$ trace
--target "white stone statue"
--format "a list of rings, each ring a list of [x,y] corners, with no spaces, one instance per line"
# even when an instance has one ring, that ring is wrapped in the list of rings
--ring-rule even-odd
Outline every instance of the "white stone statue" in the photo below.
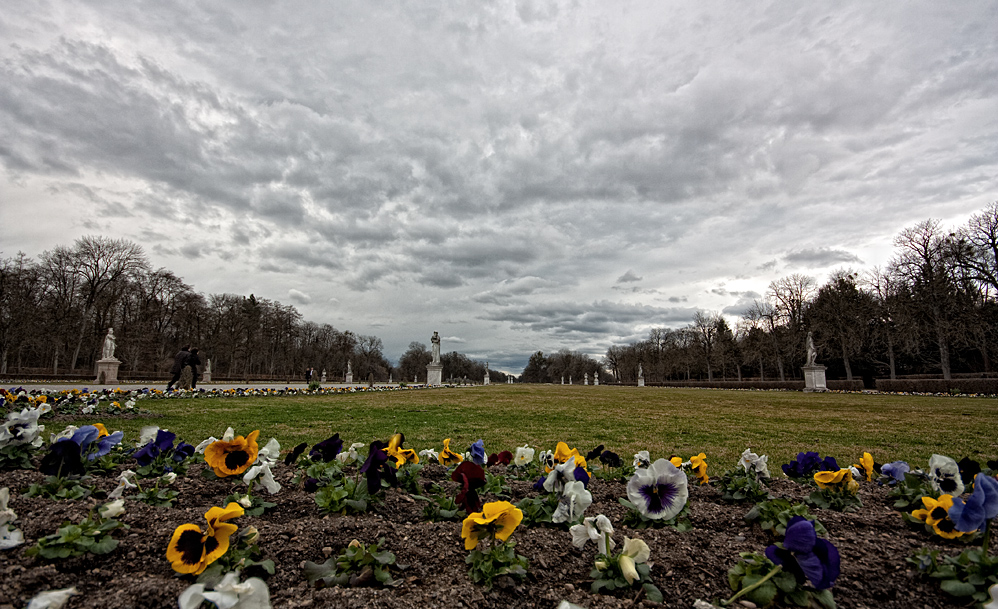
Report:
[[[807,358],[805,366],[816,366],[816,351],[813,339],[812,333],[809,331],[807,335],[807,340],[806,344],[807,352]]]
[[[102,359],[114,359],[114,353],[116,345],[116,340],[113,332],[113,328],[109,328],[103,344],[102,355]]]
[[[323,369],[321,375],[321,381],[322,383],[326,383],[327,381],[327,373],[325,369]]]
[[[209,359],[208,357],[204,371],[204,374],[209,375],[210,375],[212,371],[212,366],[210,357]]]
[[[431,338],[431,345],[432,359],[431,363],[435,364],[439,364],[441,362],[440,357],[440,338],[436,330]]]
[[[641,363],[639,361],[638,372],[638,378],[643,378],[643,368]]]
[[[352,375],[352,364],[350,360],[348,360],[348,362],[346,372],[347,375]]]

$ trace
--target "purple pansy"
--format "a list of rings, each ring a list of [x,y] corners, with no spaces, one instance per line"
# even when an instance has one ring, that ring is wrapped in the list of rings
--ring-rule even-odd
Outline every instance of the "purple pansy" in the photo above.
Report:
[[[316,461],[329,462],[333,460],[342,451],[343,443],[337,432],[334,436],[320,442],[313,446],[309,453],[309,457]]]
[[[471,459],[476,465],[483,466],[487,463],[486,453],[483,440],[479,439],[472,444],[469,449],[471,455]]]
[[[381,482],[383,478],[393,486],[397,484],[397,479],[394,468],[388,465],[389,457],[386,450],[387,444],[378,440],[371,442],[369,453],[365,462],[358,471],[367,475],[368,492],[373,495],[381,489]]]
[[[954,524],[954,528],[959,531],[968,532],[976,531],[982,528],[986,522],[998,516],[998,480],[982,473],[977,475],[974,481],[974,491],[966,501],[958,497],[953,499],[953,503],[948,512],[948,517]]]
[[[627,483],[627,494],[629,500],[643,516],[655,520],[668,520],[674,518],[684,507],[688,498],[687,476],[666,459],[659,459],[646,468],[639,468]]]
[[[840,559],[838,551],[831,543],[817,536],[812,522],[800,516],[794,516],[788,523],[783,544],[768,546],[765,551],[766,556],[777,565],[783,565],[785,569],[794,574],[802,584],[805,577],[815,589],[822,590],[832,587],[840,571]]]

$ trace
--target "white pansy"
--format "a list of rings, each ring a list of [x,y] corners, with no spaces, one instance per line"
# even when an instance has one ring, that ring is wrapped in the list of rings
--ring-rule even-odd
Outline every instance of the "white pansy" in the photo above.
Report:
[[[41,415],[51,410],[51,406],[43,403],[42,407],[24,409],[20,412],[8,412],[5,422],[0,426],[0,448],[7,446],[29,445],[38,447],[45,443],[41,433],[44,429],[44,425],[39,425],[38,420]]]
[[[162,476],[160,480],[167,485],[171,485],[177,478],[177,474],[174,472],[169,472]]]
[[[199,454],[203,454],[206,448],[213,443],[219,440],[213,436],[212,436],[198,444],[195,448],[195,452]]]
[[[738,464],[747,472],[755,471],[759,477],[769,478],[770,474],[768,468],[768,456],[764,455],[760,456],[752,452],[748,447],[742,454]]]
[[[232,442],[235,436],[234,428],[228,427],[224,433],[221,441],[228,442]]]
[[[638,468],[627,484],[628,499],[643,516],[655,520],[669,520],[676,516],[687,503],[688,498],[687,475],[666,459],[658,459],[647,468]]]
[[[250,467],[243,477],[243,482],[249,486],[255,479],[266,488],[271,495],[275,494],[280,491],[281,485],[275,479],[272,473],[269,461]]]
[[[73,425],[69,425],[59,433],[50,434],[49,440],[50,444],[54,444],[54,443],[63,439],[69,439],[79,428]]]
[[[535,454],[535,450],[528,445],[524,445],[523,447],[517,447],[514,462],[517,467],[523,467],[529,464],[533,461]]]
[[[634,455],[633,463],[633,467],[638,468],[647,468],[651,465],[650,455],[649,451],[643,449]]]
[[[539,462],[547,468],[553,468],[555,464],[553,453],[549,450],[543,450],[538,457]]]
[[[8,524],[0,525],[0,550],[5,550],[14,548],[24,543],[24,537],[21,530]]]
[[[99,512],[101,517],[107,519],[114,518],[124,513],[124,499],[119,498],[100,507]]]
[[[635,567],[636,564],[646,562],[650,556],[650,548],[643,540],[637,539],[630,539],[625,537],[622,553],[618,560],[619,565],[622,573],[630,585],[640,578]]]
[[[87,405],[81,409],[81,413],[84,414],[91,414],[95,411],[95,407],[93,404],[89,404]]]
[[[140,448],[156,439],[160,428],[154,425],[150,425],[148,426],[143,426],[140,431],[140,436],[138,441],[136,444],[136,448]]]
[[[243,507],[248,509],[248,508],[252,507],[252,498],[248,495],[240,497],[240,499],[236,502]]]
[[[27,609],[60,609],[64,606],[71,596],[79,594],[74,586],[69,588],[53,590],[40,593],[30,600]]]
[[[359,458],[358,449],[367,446],[366,444],[357,442],[350,445],[348,449],[337,454],[336,459],[344,464],[350,464],[356,462]]]
[[[575,463],[575,456],[573,456],[566,462],[555,466],[549,473],[543,484],[543,488],[548,492],[562,492],[568,482],[575,481],[574,473],[576,468]]]
[[[422,459],[430,461],[437,461],[439,457],[439,452],[431,448],[430,448],[419,451],[418,456]]]
[[[940,493],[947,494],[957,497],[964,493],[964,485],[961,478],[959,470],[959,466],[955,460],[947,456],[937,454],[933,454],[929,460],[929,471],[927,472],[928,478],[933,489]]]
[[[17,519],[17,515],[12,509],[8,507],[9,497],[9,487],[4,487],[0,489],[0,525],[12,522]]]
[[[250,578],[245,582],[238,582],[239,572],[235,571],[225,575],[212,591],[205,591],[205,584],[193,584],[183,591],[178,599],[179,609],[197,609],[205,599],[214,604],[220,609],[271,609],[269,590],[263,580],[256,578]]]
[[[612,535],[614,531],[610,520],[604,515],[600,514],[595,517],[588,517],[584,519],[582,524],[578,524],[570,527],[570,532],[572,536],[574,545],[579,548],[582,548],[586,542],[591,540],[597,543],[599,553],[604,554],[609,554],[606,542],[606,534]],[[616,545],[611,536],[609,550],[612,550]]]
[[[989,588],[989,592],[992,600],[988,603],[982,606],[982,609],[998,609],[998,582]]]
[[[581,481],[573,481],[565,484],[558,506],[552,517],[552,522],[556,523],[569,522],[573,522],[579,519],[592,502],[592,495]]]
[[[279,460],[281,447],[279,441],[275,438],[271,438],[265,446],[259,449],[257,463],[269,462],[269,464],[273,464]]]

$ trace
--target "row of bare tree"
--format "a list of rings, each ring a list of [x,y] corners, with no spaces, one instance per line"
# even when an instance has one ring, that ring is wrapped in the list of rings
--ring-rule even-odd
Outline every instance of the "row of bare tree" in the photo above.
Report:
[[[610,347],[603,363],[621,381],[635,381],[639,362],[649,382],[684,379],[706,380],[755,378],[784,380],[801,377],[807,333],[812,331],[821,363],[829,365],[829,376],[851,380],[856,376],[940,375],[947,380],[954,374],[991,374],[993,353],[998,347],[998,201],[971,217],[967,224],[947,232],[939,220],[928,220],[903,230],[895,239],[895,254],[886,266],[859,273],[840,269],[821,287],[810,277],[796,273],[771,283],[764,298],[755,301],[733,329],[718,312],[698,311],[690,325],[679,329],[655,328],[646,340],[624,346]]]
[[[108,327],[113,327],[117,338],[116,357],[122,360],[122,371],[168,371],[174,355],[182,343],[202,347],[201,362],[210,357],[215,374],[248,377],[253,375],[300,376],[307,366],[328,370],[332,378],[341,378],[350,359],[356,379],[386,380],[391,370],[380,339],[305,321],[295,307],[268,300],[229,294],[202,295],[167,269],[152,270],[141,246],[125,240],[88,236],[77,240],[72,246],[61,246],[43,253],[36,262],[22,254],[0,261],[0,374],[42,368],[54,375],[92,372]]]

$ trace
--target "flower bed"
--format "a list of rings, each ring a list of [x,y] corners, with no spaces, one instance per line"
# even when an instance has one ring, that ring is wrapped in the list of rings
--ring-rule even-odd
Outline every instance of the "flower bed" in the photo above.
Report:
[[[763,485],[746,465],[732,464],[723,475],[709,472],[707,455],[652,461],[651,455],[638,455],[637,471],[597,450],[584,457],[562,444],[529,459],[525,450],[487,457],[483,446],[426,452],[415,469],[416,452],[403,446],[404,438],[347,447],[337,437],[296,454],[270,443],[260,447],[253,433],[203,442],[201,458],[170,434],[152,432],[140,449],[136,437],[110,448],[114,435],[84,427],[51,444],[46,437],[30,458],[30,467],[0,471],[0,488],[9,488],[9,506],[25,543],[1,552],[0,605],[21,607],[41,591],[76,587],[67,607],[171,607],[193,584],[209,553],[219,565],[229,559],[209,539],[225,539],[232,552],[243,551],[242,581],[255,577],[265,583],[273,607],[555,607],[563,599],[584,607],[656,606],[641,580],[654,585],[667,607],[691,607],[698,598],[717,602],[732,595],[729,574],[740,567],[740,552],[803,561],[809,554],[788,547],[780,550],[780,522],[745,519],[765,497],[782,498],[806,512],[805,502],[821,491],[856,493],[854,502],[837,510],[809,505],[820,539],[813,552],[834,544],[842,563],[825,572],[838,607],[928,608],[964,606],[908,560],[925,547],[949,556],[980,545],[980,539],[945,539],[929,532],[928,515],[894,508],[900,486],[874,482],[876,468],[888,479],[901,467],[879,468],[868,455],[855,455],[856,471],[804,455],[784,470],[800,479],[777,475]],[[52,538],[60,526],[91,520],[108,528],[98,550],[59,558],[33,552],[47,538],[50,549],[65,541]],[[469,577],[469,545],[484,556],[508,538],[527,565],[522,576],[515,567],[484,585]],[[600,514],[613,527],[614,556],[628,585],[594,587],[594,582],[613,582],[614,572],[598,555],[597,543],[587,543],[580,520]],[[88,478],[75,478],[57,490],[41,470],[63,474],[73,459],[53,458],[53,446],[72,441]],[[960,476],[954,462],[939,462],[926,470],[942,486]],[[252,474],[276,492],[257,486],[248,500],[244,477],[253,464],[269,466]],[[352,577],[320,568],[329,558],[357,567]],[[121,493],[123,513],[106,518],[98,511]],[[184,533],[209,551],[186,559]],[[207,596],[227,587],[217,576],[202,591]],[[806,537],[792,519],[782,525],[796,539]],[[462,525],[461,505],[482,515]],[[968,507],[976,496],[967,489],[942,487],[957,496],[963,490]],[[743,461],[765,468],[766,462],[746,451]],[[343,476],[323,487],[323,477],[334,469]],[[161,485],[156,467],[177,475]],[[681,506],[675,488],[683,486],[688,499]],[[493,543],[487,528],[503,522]],[[144,473],[122,477],[123,472],[145,467]],[[588,461],[585,485],[578,464]],[[481,476],[469,462],[482,461]]]

